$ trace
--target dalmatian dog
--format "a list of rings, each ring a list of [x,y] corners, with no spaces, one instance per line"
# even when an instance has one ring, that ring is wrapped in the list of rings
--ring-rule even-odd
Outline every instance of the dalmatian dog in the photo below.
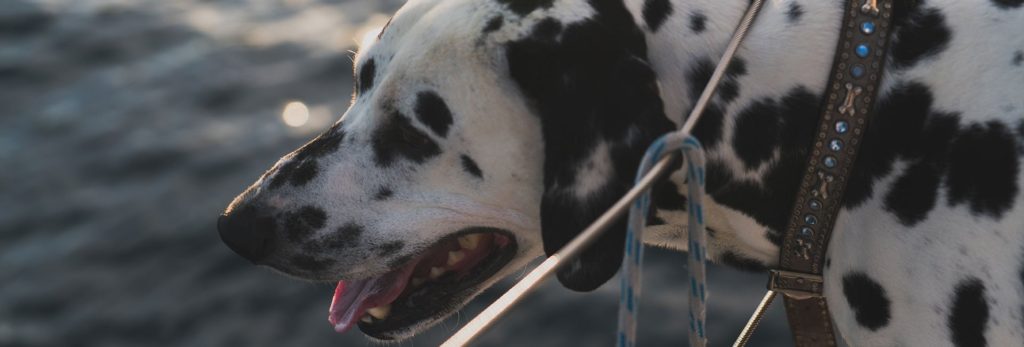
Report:
[[[219,233],[230,248],[253,262],[305,280],[338,282],[328,319],[340,333],[355,326],[376,340],[402,340],[437,323],[493,283],[567,243],[630,188],[643,151],[656,137],[677,128],[694,103],[749,2],[745,0],[409,0],[371,45],[361,47],[355,60],[356,90],[350,109],[328,131],[283,158],[232,202],[218,222]],[[873,121],[869,125],[830,245],[825,272],[825,289],[836,328],[850,346],[1019,346],[1024,344],[1024,200],[1021,189],[1024,125],[1024,3],[1020,0],[904,0],[896,2],[894,35]],[[844,1],[770,0],[762,12],[694,133],[708,149],[709,258],[745,269],[762,270],[776,265],[782,236],[815,129],[833,57]],[[625,225],[621,221],[557,276],[571,290],[592,291],[617,273],[622,254]],[[677,171],[654,188],[654,211],[645,242],[686,251],[684,176]]]

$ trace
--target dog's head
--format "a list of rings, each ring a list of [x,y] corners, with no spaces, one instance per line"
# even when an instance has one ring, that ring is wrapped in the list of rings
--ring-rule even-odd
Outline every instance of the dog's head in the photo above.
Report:
[[[629,189],[643,150],[658,135],[675,127],[664,115],[654,75],[647,62],[644,36],[620,1],[597,0],[409,0],[372,45],[362,47],[355,62],[356,90],[352,105],[340,121],[322,135],[284,157],[231,203],[217,225],[223,239],[232,249],[252,261],[300,278],[318,281],[340,281],[329,317],[339,331],[357,324],[366,334],[379,339],[405,338],[447,316],[489,285],[541,255],[555,252]],[[558,274],[569,289],[593,290],[616,272],[622,256],[623,222]]]

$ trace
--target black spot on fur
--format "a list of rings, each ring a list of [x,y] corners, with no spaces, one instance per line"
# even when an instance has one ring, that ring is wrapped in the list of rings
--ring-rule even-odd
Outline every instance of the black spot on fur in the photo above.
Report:
[[[978,278],[972,278],[960,282],[956,287],[952,305],[947,324],[951,332],[951,336],[955,346],[969,347],[983,347],[988,344],[984,334],[989,317],[989,307],[985,294],[985,286]]]
[[[337,124],[324,133],[297,150],[296,159],[301,160],[305,160],[309,158],[319,158],[331,154],[338,150],[345,136],[345,132],[340,128],[340,124]]]
[[[723,103],[728,103],[736,99],[739,95],[739,85],[737,79],[742,76],[747,74],[747,69],[745,61],[741,58],[737,57],[732,61],[727,69],[724,77],[720,84],[717,95]]]
[[[360,94],[363,94],[373,87],[375,79],[376,72],[375,59],[370,59],[366,61],[360,69],[358,81],[358,90]]]
[[[291,160],[286,163],[280,166],[277,170],[276,174],[270,182],[268,189],[275,189],[283,185],[290,177],[292,173],[300,163],[299,161],[295,160]]]
[[[349,247],[359,240],[364,231],[363,227],[353,222],[349,222],[335,230],[335,232],[324,237],[321,241],[324,247],[329,250],[336,250]]]
[[[734,179],[729,170],[723,163],[713,160],[707,162],[707,190],[719,203],[749,215],[759,223],[768,227],[768,239],[777,244],[781,241],[781,230],[785,229],[792,205],[776,203],[780,201],[794,201],[806,162],[806,157],[812,142],[817,122],[820,98],[803,87],[797,87],[790,91],[779,101],[774,102],[776,109],[769,110],[771,115],[785,114],[775,134],[775,143],[782,148],[780,158],[770,165],[760,184]]]
[[[521,16],[525,16],[534,11],[542,8],[546,9],[551,7],[554,1],[555,0],[496,0],[500,3],[504,4],[511,10]]]
[[[766,271],[767,267],[759,261],[742,256],[730,251],[725,251],[721,257],[721,262],[736,269],[748,272],[753,272],[758,273]]]
[[[737,116],[733,141],[733,146],[738,156],[748,169],[753,170],[770,159],[779,140],[782,116],[777,113],[781,110],[773,99],[754,101]]]
[[[938,54],[946,48],[951,38],[952,33],[946,24],[943,14],[937,9],[923,9],[919,7],[909,14],[906,23],[899,27],[895,35],[891,51],[892,60],[894,68],[904,68],[912,66],[921,60]]]
[[[556,22],[535,27],[528,37],[507,44],[506,53],[510,75],[540,119],[544,146],[544,193],[540,212],[544,250],[550,254],[559,249],[612,204],[631,187],[634,173],[644,150],[654,138],[675,127],[665,116],[654,73],[646,60],[646,43],[644,35],[621,1],[593,1],[589,2],[596,14],[589,20],[565,26],[556,42],[554,36],[561,25]],[[621,260],[625,228],[624,219],[620,220],[579,258],[558,273],[560,281],[569,289],[587,291],[600,286],[618,270]],[[601,142],[608,144],[613,165],[606,185],[586,198],[578,198],[572,192],[580,163],[588,158],[594,147]]]
[[[295,186],[301,186],[312,180],[318,174],[318,164],[316,159],[327,155],[337,151],[345,135],[344,131],[340,129],[339,125],[336,125],[316,138],[295,151],[293,157],[286,163],[279,167],[269,185],[269,189],[275,189],[281,186],[286,182],[290,182]]]
[[[885,208],[896,215],[905,226],[912,226],[923,220],[935,205],[941,179],[948,165],[948,147],[957,133],[959,120],[955,115],[941,114],[932,114],[919,140],[904,151],[906,157],[911,160],[909,168],[895,182],[886,197]]]
[[[291,212],[285,213],[284,218],[284,224],[289,240],[296,242],[307,239],[316,231],[324,227],[327,216],[325,212],[319,208],[311,206],[304,206],[299,209]]]
[[[1015,52],[1011,62],[1013,66],[1018,66],[1016,67],[1022,66],[1023,63],[1024,65],[1024,51],[1019,50]]]
[[[302,162],[293,172],[289,181],[294,186],[301,186],[306,184],[318,175],[318,161],[310,159]]]
[[[1023,3],[1024,5],[1024,0],[992,0],[993,4],[997,7],[1001,9],[1008,9],[1019,8]]]
[[[811,140],[807,138],[800,139],[787,137],[784,131],[792,132],[788,135],[807,136],[806,125],[803,130],[793,133],[796,125],[790,119],[795,114],[800,114],[802,119],[806,120],[813,108],[817,106],[816,97],[804,88],[798,88],[793,90],[778,101],[770,98],[753,101],[737,115],[733,146],[738,156],[749,169],[754,169],[770,159],[775,149],[786,141],[786,148],[796,148],[807,150],[802,146],[808,146]],[[783,128],[784,121],[789,123],[788,130]]]
[[[705,87],[709,82],[714,72],[715,64],[708,58],[703,58],[696,61],[690,68],[686,75],[687,82],[689,83],[689,95],[691,100],[697,100]]]
[[[847,302],[855,314],[855,319],[861,326],[870,330],[875,331],[889,324],[891,316],[890,309],[891,304],[882,286],[863,273],[857,272],[847,273],[843,278],[843,292]]]
[[[465,155],[461,155],[461,163],[464,170],[471,175],[481,179],[483,178],[483,174],[481,170],[475,161],[471,158]]]
[[[718,105],[711,103],[706,108],[702,116],[694,127],[693,134],[697,139],[699,139],[706,149],[711,149],[717,146],[722,141],[722,129],[724,125],[724,114],[722,110]]]
[[[796,2],[791,2],[788,8],[786,13],[787,19],[790,23],[794,23],[798,22],[804,13],[804,10],[800,4]]]
[[[554,40],[563,28],[562,23],[553,18],[547,18],[538,23],[534,28],[532,36],[537,39],[550,40]]]
[[[673,8],[669,0],[646,0],[642,11],[643,17],[648,27],[652,32],[656,32],[664,22],[673,12]]]
[[[701,12],[695,12],[691,14],[689,27],[693,32],[698,34],[702,32],[706,29],[706,25],[707,17]]]
[[[384,243],[378,247],[379,253],[382,256],[390,255],[400,250],[404,247],[404,241],[391,241],[393,242]]]
[[[912,226],[924,219],[929,211],[936,205],[937,192],[940,181],[940,172],[927,163],[919,163],[908,168],[906,172],[898,178],[887,195],[885,202],[885,208],[894,213],[905,226]]]
[[[400,156],[419,164],[441,153],[440,147],[426,134],[414,127],[404,115],[397,111],[393,111],[384,116],[379,126],[374,132],[372,139],[372,145],[375,155],[377,166],[390,166]]]
[[[694,136],[698,138],[706,148],[713,149],[722,139],[722,130],[724,123],[724,113],[722,105],[718,101],[713,101],[708,105],[693,131]],[[741,58],[735,58],[727,69],[718,91],[717,96],[722,103],[727,103],[736,99],[739,94],[738,78],[747,74],[746,62]],[[689,92],[690,100],[696,101],[709,81],[714,71],[715,65],[709,58],[703,58],[694,63],[685,76],[689,85]],[[688,115],[691,110],[686,110],[684,116]]]
[[[318,272],[326,269],[335,262],[328,259],[320,259],[306,255],[298,255],[291,258],[291,264],[305,271],[310,272]]]
[[[720,106],[716,103],[712,102],[706,108],[700,120],[696,124],[693,132],[694,136],[698,138],[706,148],[711,149],[715,147],[720,142],[722,135],[722,128],[724,124],[724,113]],[[710,60],[705,58],[697,61],[689,70],[686,76],[691,91],[689,91],[691,100],[697,100],[706,84],[709,82],[714,69],[714,65]],[[688,115],[691,110],[686,110],[684,116]]]
[[[906,225],[913,225],[923,219],[935,204],[937,185],[944,180],[950,205],[968,203],[973,213],[999,217],[1013,205],[1013,199],[1019,188],[1017,180],[1019,169],[1019,143],[1012,131],[1004,124],[997,122],[974,124],[962,129],[957,114],[933,112],[931,108],[933,100],[930,90],[921,83],[909,82],[897,86],[880,101],[877,114],[868,126],[861,152],[853,169],[845,198],[846,207],[855,207],[872,196],[874,180],[889,174],[896,159],[906,160],[909,165],[907,172],[896,181],[886,198],[886,207]]]
[[[735,78],[740,76],[747,75],[748,71],[745,60],[739,57],[735,57],[726,70],[726,76]]]
[[[376,194],[375,197],[376,200],[384,200],[389,198],[393,196],[393,192],[390,188],[386,187],[381,187]]]
[[[434,92],[427,91],[418,93],[415,109],[415,113],[418,120],[429,127],[434,133],[441,137],[446,137],[449,129],[453,122],[452,113],[442,98]]]
[[[951,149],[949,174],[947,183],[950,206],[968,201],[972,212],[998,218],[1013,205],[1013,200],[1018,190],[1018,182],[1019,162],[1016,139],[1006,125],[997,121],[992,121],[983,125],[975,124],[963,130],[953,143]]]
[[[683,211],[687,209],[688,199],[679,192],[679,187],[672,181],[668,179],[663,179],[656,184],[652,192],[652,197],[653,207],[657,209]]]
[[[923,4],[923,0],[907,0],[905,1],[895,1],[893,4],[893,25],[897,27],[906,25],[911,14],[919,11],[922,4]]]
[[[861,147],[860,152],[852,169],[844,198],[844,204],[848,207],[856,207],[872,196],[874,181],[890,172],[894,161],[899,153],[908,153],[915,143],[921,143],[923,129],[930,113],[933,100],[930,90],[924,85],[914,81],[896,86],[887,94],[883,96],[877,106],[875,115],[868,124]]]
[[[489,20],[485,26],[483,30],[484,33],[488,33],[496,31],[500,29],[503,25],[504,21],[504,17],[499,15]]]

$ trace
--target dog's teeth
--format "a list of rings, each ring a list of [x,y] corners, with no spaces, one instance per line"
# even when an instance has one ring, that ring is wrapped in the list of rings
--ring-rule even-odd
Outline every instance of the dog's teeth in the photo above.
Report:
[[[367,310],[367,313],[375,318],[382,320],[386,318],[390,314],[391,304],[382,306],[374,307]]]
[[[364,315],[361,319],[362,322],[368,323],[372,323],[373,321],[370,315]]]
[[[430,271],[430,279],[434,279],[438,278],[446,272],[447,271],[443,268],[439,267],[432,267]]]
[[[470,234],[468,235],[461,236],[458,238],[458,242],[461,247],[468,250],[475,250],[478,246],[480,240],[482,236],[479,234]]]
[[[461,251],[452,251],[448,253],[447,266],[452,266],[456,264],[465,258],[465,253]]]
[[[415,287],[417,287],[423,284],[426,280],[422,278],[413,278],[411,281],[412,285]]]

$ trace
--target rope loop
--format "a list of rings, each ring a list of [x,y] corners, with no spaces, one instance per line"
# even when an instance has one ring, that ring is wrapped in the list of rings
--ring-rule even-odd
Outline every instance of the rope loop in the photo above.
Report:
[[[688,242],[689,254],[688,259],[690,291],[689,302],[689,336],[690,346],[704,347],[707,342],[705,326],[707,293],[705,267],[707,249],[703,202],[705,182],[705,158],[703,148],[696,138],[684,132],[672,132],[661,137],[652,143],[645,154],[637,174],[637,183],[641,180],[661,158],[678,150],[682,152],[688,183]],[[636,343],[636,329],[638,314],[639,299],[641,292],[641,273],[644,249],[642,234],[650,211],[650,189],[647,189],[630,207],[620,285],[621,289],[618,323],[617,346],[622,347],[634,347]]]

